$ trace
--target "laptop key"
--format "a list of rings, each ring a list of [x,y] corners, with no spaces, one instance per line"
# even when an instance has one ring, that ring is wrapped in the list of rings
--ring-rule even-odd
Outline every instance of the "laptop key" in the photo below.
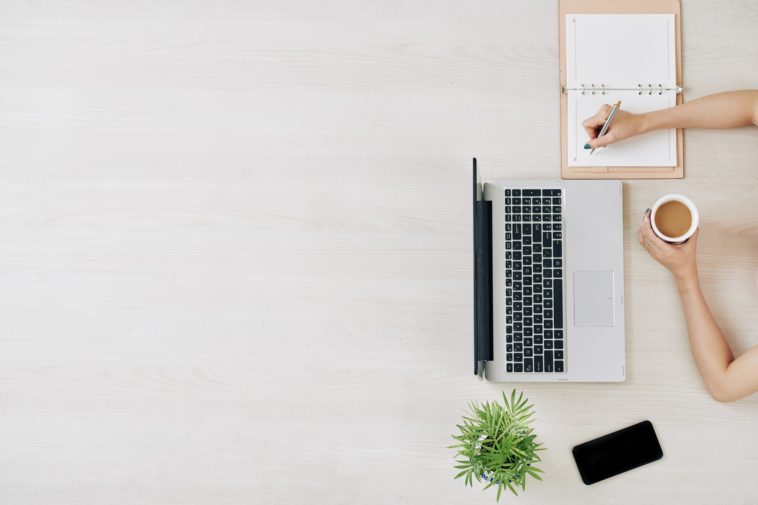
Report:
[[[514,367],[513,363],[507,363],[506,367],[506,371],[509,373],[513,372]]]
[[[523,344],[520,342],[518,342],[514,344],[514,348],[515,352],[522,352],[523,350]]]
[[[514,366],[514,372],[523,372],[523,364],[521,363],[515,363]]]
[[[554,287],[553,291],[554,293],[553,299],[555,316],[554,319],[556,328],[563,328],[563,300],[562,296],[563,292],[561,279],[556,279],[553,281]]]
[[[533,348],[531,347],[525,347],[523,352],[525,357],[532,357],[533,355]]]
[[[548,339],[544,341],[544,349],[548,350],[552,350],[554,345],[553,341]]]
[[[564,371],[563,366],[563,361],[555,361],[555,372],[562,372]]]
[[[523,354],[521,353],[515,353],[514,356],[514,360],[519,363],[522,363],[523,361]]]
[[[544,366],[545,372],[549,372],[547,373],[553,372],[553,368],[552,359],[548,360],[547,356],[545,356],[544,359]]]
[[[524,371],[527,372],[533,372],[533,360],[531,359],[525,359],[524,364]]]
[[[534,348],[535,357],[537,355],[541,355],[543,352],[543,346],[541,345],[535,345]]]
[[[563,341],[561,340],[555,340],[554,344],[556,349],[563,349]]]
[[[510,362],[512,362],[513,354],[511,353],[507,353],[506,356],[506,360]]]
[[[531,347],[533,344],[533,339],[531,338],[525,338],[524,342],[524,346],[526,346]]]
[[[543,372],[543,357],[541,356],[535,356],[534,359],[534,368],[535,372]]]
[[[554,359],[559,360],[559,359],[562,360],[563,358],[563,351],[559,350],[555,350],[554,353]],[[531,352],[531,349],[530,350]]]

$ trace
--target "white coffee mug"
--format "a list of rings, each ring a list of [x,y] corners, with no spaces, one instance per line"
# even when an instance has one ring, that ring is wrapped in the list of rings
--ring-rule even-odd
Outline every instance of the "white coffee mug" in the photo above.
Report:
[[[693,202],[688,198],[684,196],[676,194],[670,194],[662,197],[653,205],[650,215],[650,219],[653,231],[658,237],[667,242],[672,243],[683,243],[693,235],[699,226],[699,214],[697,209]],[[676,237],[671,237],[667,236],[660,231],[656,225],[655,216],[658,209],[664,204],[671,201],[678,201],[686,206],[690,212],[691,216],[691,223],[689,229],[683,235]]]

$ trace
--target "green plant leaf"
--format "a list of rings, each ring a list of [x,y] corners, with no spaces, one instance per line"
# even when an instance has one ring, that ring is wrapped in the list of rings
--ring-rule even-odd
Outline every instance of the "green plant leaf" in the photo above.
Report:
[[[481,483],[483,489],[497,488],[496,498],[498,502],[505,488],[516,496],[518,487],[525,491],[527,477],[542,480],[539,474],[544,472],[533,465],[541,460],[537,452],[545,449],[536,439],[531,423],[534,418],[533,407],[523,393],[513,389],[509,395],[502,391],[502,402],[469,402],[461,424],[456,425],[459,432],[451,436],[457,443],[448,447],[456,451],[455,468],[460,471],[455,475],[455,479],[463,477],[465,485],[473,486],[474,479]]]

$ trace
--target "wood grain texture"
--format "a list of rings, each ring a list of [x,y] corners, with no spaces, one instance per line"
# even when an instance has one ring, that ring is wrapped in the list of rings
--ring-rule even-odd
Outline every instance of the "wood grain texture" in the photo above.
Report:
[[[0,505],[154,504],[158,505],[460,503],[494,503],[494,496],[454,482],[449,437],[468,400],[496,399],[504,385],[480,384],[471,374],[472,291],[469,176],[471,156],[478,156],[485,177],[556,177],[560,171],[556,1],[201,1],[60,1],[4,2],[0,26]],[[525,504],[752,504],[756,502],[758,396],[725,406],[706,395],[691,359],[674,287],[666,273],[639,248],[633,235],[642,213],[658,196],[674,190],[691,196],[702,211],[701,263],[705,292],[736,351],[758,344],[756,310],[758,137],[754,128],[720,132],[689,131],[685,136],[686,180],[625,184],[628,382],[618,385],[533,384],[523,387],[536,406],[547,476],[516,501]],[[682,4],[686,100],[728,89],[758,87],[758,5],[748,0],[720,3],[686,0]],[[645,418],[653,420],[666,453],[662,462],[591,487],[582,485],[569,452],[572,445]]]

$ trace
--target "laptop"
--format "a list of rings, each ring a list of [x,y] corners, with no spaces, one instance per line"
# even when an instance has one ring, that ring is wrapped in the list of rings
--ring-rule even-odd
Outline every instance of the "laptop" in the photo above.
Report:
[[[474,374],[494,382],[545,382],[568,381],[616,382],[625,380],[625,352],[622,184],[617,180],[498,180],[479,183],[474,158],[473,192],[474,206]]]

